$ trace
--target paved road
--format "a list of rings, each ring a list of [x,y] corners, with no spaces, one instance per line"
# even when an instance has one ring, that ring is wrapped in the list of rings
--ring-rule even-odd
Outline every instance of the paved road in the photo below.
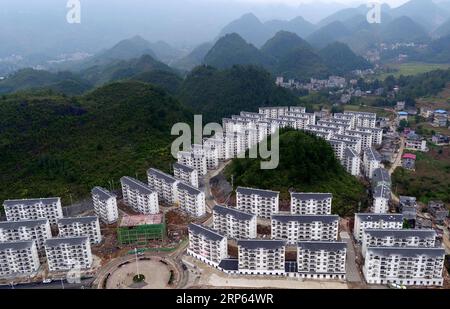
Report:
[[[362,284],[363,282],[359,269],[356,263],[356,255],[354,246],[352,240],[349,235],[348,232],[341,232],[340,235],[342,240],[346,242],[347,244],[347,252],[346,267],[346,271],[347,281],[353,283],[357,283]]]
[[[86,279],[82,279],[80,283],[68,283],[65,279],[62,283],[60,280],[56,280],[50,283],[46,284],[40,283],[36,283],[18,284],[12,287],[10,286],[0,286],[0,289],[64,289],[90,289],[95,278],[88,278]]]

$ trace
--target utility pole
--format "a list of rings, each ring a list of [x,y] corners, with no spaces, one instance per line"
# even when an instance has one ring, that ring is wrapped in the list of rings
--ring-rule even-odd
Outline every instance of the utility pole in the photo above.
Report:
[[[138,259],[137,248],[135,248],[135,252],[136,264],[136,273],[139,277],[139,272]]]
[[[65,289],[64,282],[63,283],[63,278],[61,278],[61,281],[62,289]]]

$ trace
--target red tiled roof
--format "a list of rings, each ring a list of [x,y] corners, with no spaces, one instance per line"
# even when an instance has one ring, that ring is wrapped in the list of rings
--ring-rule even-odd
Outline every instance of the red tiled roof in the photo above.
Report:
[[[408,153],[404,154],[402,158],[405,159],[409,159],[416,160],[416,155]]]

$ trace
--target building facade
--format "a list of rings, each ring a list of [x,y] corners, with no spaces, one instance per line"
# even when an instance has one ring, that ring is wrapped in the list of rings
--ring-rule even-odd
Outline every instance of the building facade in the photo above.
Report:
[[[192,216],[197,217],[203,217],[206,213],[206,208],[205,193],[201,191],[194,187],[180,181],[177,185],[177,200],[179,204],[180,209]]]
[[[69,237],[88,236],[90,241],[91,245],[95,245],[101,243],[102,239],[100,226],[98,217],[94,216],[88,216],[90,217],[85,217],[63,218],[58,220],[59,237]]]
[[[6,200],[3,204],[5,213],[8,221],[33,220],[47,218],[51,225],[56,225],[58,219],[62,218],[63,216],[61,201],[59,197],[53,198],[30,199],[16,200]]]
[[[0,222],[0,242],[22,241],[27,240],[34,240],[36,248],[40,256],[44,256],[45,252],[44,244],[46,240],[52,237],[51,228],[48,219],[37,219],[35,220],[9,221],[4,222]]]
[[[17,241],[0,242],[0,278],[5,278],[21,276],[31,276],[37,273],[40,267],[40,263],[36,244],[34,240],[23,240]]]
[[[286,244],[284,241],[274,240],[238,240],[238,265],[239,273],[250,275],[285,275],[285,248]]]
[[[213,209],[213,228],[221,234],[226,236],[232,239],[253,239],[257,237],[257,215],[251,214],[232,208],[219,205],[216,205]]]
[[[73,269],[78,269],[82,270],[91,268],[93,260],[91,250],[91,248],[88,236],[78,236],[80,237],[60,238],[56,238],[48,239],[45,244],[46,255],[47,257],[48,267],[50,272],[69,271]]]
[[[159,207],[158,196],[157,192],[152,190],[149,186],[133,178],[129,177],[122,177],[121,181],[123,197],[125,204],[132,208],[136,212],[144,214],[155,214],[159,213]]]
[[[147,171],[148,183],[149,187],[154,191],[156,191],[158,195],[158,201],[163,203],[170,206],[176,203],[177,190],[176,186],[178,182],[176,178],[161,171],[153,168],[151,168]]]
[[[118,221],[119,214],[118,213],[117,200],[117,196],[104,188],[100,187],[94,187],[91,192],[94,208],[95,213],[104,223],[108,224],[112,224]]]
[[[332,193],[301,193],[291,192],[291,214],[306,215],[326,215],[331,214],[332,200]]]
[[[271,215],[279,213],[279,192],[257,189],[238,187],[236,190],[236,201],[237,209],[245,212],[254,214],[261,218],[270,219]]]
[[[189,184],[197,188],[199,187],[199,183],[198,172],[194,169],[188,166],[177,163],[174,163],[173,167],[174,173],[174,177],[179,180]]]
[[[193,256],[198,259],[210,265],[215,266],[219,265],[222,259],[228,258],[228,252],[227,237],[226,237],[211,229],[207,227],[200,225],[194,224],[190,224],[188,228],[189,234],[189,246],[187,250],[188,254]]]
[[[404,219],[402,214],[386,214],[364,213],[356,213],[354,221],[354,228],[353,233],[355,238],[358,242],[362,242],[365,229],[403,229],[403,219]]]

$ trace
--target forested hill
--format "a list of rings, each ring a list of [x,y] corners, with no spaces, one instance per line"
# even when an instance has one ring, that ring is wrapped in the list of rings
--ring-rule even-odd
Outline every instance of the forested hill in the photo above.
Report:
[[[0,97],[0,152],[2,156],[0,163],[0,199],[54,196],[61,196],[67,204],[70,194],[74,200],[88,195],[92,187],[98,185],[109,186],[108,182],[113,179],[118,189],[118,180],[122,175],[138,176],[145,180],[145,171],[151,166],[167,170],[172,159],[170,152],[170,145],[172,138],[170,131],[173,124],[180,121],[191,122],[193,113],[160,89],[140,82],[130,81],[106,85],[87,95],[70,98],[49,92],[29,93],[21,93]]]
[[[280,191],[282,199],[286,200],[290,198],[289,191],[304,192],[320,192],[333,194],[333,213],[343,216],[352,215],[358,208],[360,201],[364,207],[365,192],[364,187],[357,179],[346,172],[335,156],[331,147],[325,140],[301,131],[283,130],[280,134],[279,156],[280,160],[278,168],[271,170],[261,170],[260,165],[261,159],[234,159],[232,164],[228,166],[225,172],[228,178],[234,177],[234,185]]]

